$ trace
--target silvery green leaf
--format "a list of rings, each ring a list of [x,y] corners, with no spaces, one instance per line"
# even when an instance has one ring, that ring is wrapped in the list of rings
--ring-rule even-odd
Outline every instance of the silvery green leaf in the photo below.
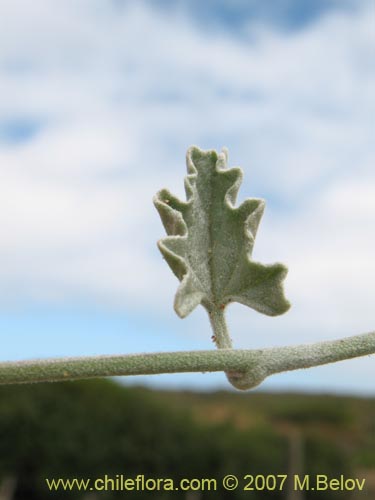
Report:
[[[260,199],[247,199],[239,207],[235,207],[236,198],[242,179],[242,170],[238,168],[226,169],[227,151],[218,154],[214,151],[203,151],[196,147],[191,147],[187,152],[187,166],[188,174],[185,180],[186,202],[181,201],[164,188],[154,197],[154,203],[160,215],[168,236],[158,242],[159,249],[174,273],[181,282],[175,297],[175,310],[180,317],[186,317],[198,304],[202,304],[209,312],[219,308],[223,309],[228,303],[235,301],[248,306],[262,313],[273,316],[286,312],[291,306],[284,296],[283,281],[287,273],[286,267],[279,263],[267,265],[252,261],[252,252],[256,234],[264,210],[265,202]]]

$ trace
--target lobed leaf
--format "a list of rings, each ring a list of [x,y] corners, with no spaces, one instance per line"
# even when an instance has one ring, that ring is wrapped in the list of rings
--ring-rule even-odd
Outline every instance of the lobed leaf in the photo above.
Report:
[[[174,307],[179,317],[186,317],[198,304],[202,304],[209,312],[218,308],[222,309],[229,303],[235,301],[248,306],[264,314],[274,316],[286,312],[290,306],[284,295],[283,281],[287,273],[286,267],[280,263],[265,265],[252,260],[252,252],[256,234],[266,204],[260,199],[247,199],[239,207],[235,207],[236,199],[242,179],[242,170],[238,168],[226,169],[227,151],[218,154],[214,151],[203,151],[194,146],[187,150],[187,168],[188,174],[185,180],[186,202],[181,201],[164,188],[153,199],[168,236],[158,242],[159,249],[174,273],[181,282],[176,294]]]

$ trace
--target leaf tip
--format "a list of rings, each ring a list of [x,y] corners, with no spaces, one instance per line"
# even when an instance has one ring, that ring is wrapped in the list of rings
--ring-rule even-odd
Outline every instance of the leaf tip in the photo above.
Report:
[[[175,296],[174,307],[176,313],[182,319],[186,317],[200,304],[202,299],[204,295],[192,282],[192,280],[188,272],[184,277],[179,286]]]

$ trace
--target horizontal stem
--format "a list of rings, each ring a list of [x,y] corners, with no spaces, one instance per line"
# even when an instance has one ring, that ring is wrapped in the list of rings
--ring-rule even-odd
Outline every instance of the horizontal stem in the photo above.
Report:
[[[215,351],[192,351],[155,353],[109,356],[46,359],[0,363],[0,384],[11,384],[60,381],[109,376],[140,375],[187,372],[215,372],[220,371],[231,372],[231,381],[236,388],[243,389],[255,387],[268,376],[280,372],[311,367],[375,353],[375,332],[372,332],[343,339],[313,344],[255,350],[245,350],[223,349]],[[241,377],[245,371],[247,373],[246,382]],[[235,383],[237,373],[241,383]]]

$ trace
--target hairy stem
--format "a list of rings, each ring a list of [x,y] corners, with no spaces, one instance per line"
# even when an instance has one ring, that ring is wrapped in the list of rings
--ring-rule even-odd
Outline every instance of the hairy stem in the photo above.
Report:
[[[211,308],[208,312],[212,329],[214,334],[213,338],[216,345],[219,349],[232,349],[232,343],[227,326],[225,318],[224,309],[218,308]]]
[[[60,381],[109,376],[138,375],[186,372],[214,372],[221,371],[239,373],[246,373],[247,379],[241,379],[238,383],[232,380],[233,385],[239,389],[248,389],[256,386],[269,375],[285,371],[311,367],[375,353],[375,332],[372,332],[343,339],[307,345],[273,348],[261,350],[244,350],[222,349],[215,351],[199,351],[158,353],[127,355],[52,359],[0,363],[0,384],[7,384]]]
[[[213,337],[218,349],[232,349],[232,341],[228,329],[225,317],[225,307],[216,307],[208,310],[209,314],[210,322],[214,333]],[[227,379],[235,387],[241,389],[249,388],[254,386],[256,378],[257,378],[256,373],[252,367],[250,370],[242,371],[237,368],[237,369],[225,372]],[[258,384],[265,378],[264,377],[260,377]]]

